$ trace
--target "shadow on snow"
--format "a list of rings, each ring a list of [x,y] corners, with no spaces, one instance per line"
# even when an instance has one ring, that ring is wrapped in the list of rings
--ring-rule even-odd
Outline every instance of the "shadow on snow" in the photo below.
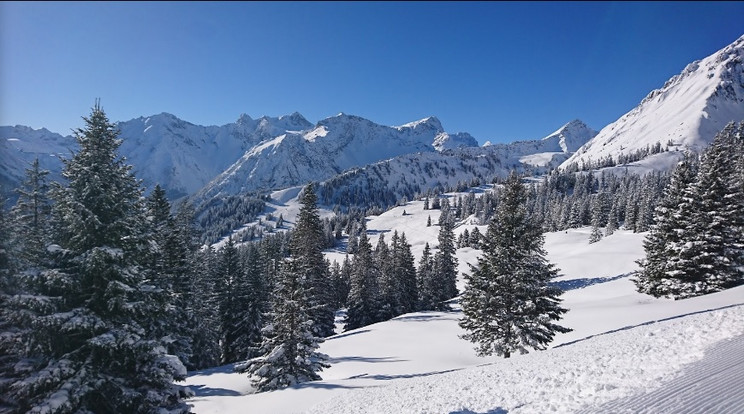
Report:
[[[627,273],[609,277],[586,278],[566,280],[562,281],[552,282],[550,284],[559,288],[564,291],[586,288],[586,287],[597,284],[604,283],[624,278],[633,274],[631,273]]]

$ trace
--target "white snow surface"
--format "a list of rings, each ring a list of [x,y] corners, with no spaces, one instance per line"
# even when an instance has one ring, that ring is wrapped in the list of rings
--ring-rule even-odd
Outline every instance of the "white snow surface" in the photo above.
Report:
[[[699,152],[709,144],[717,132],[730,122],[744,120],[744,34],[731,44],[704,59],[690,63],[681,73],[668,80],[662,88],[652,91],[634,108],[616,121],[606,126],[589,142],[562,164],[562,168],[574,163],[596,161],[610,155],[616,159],[619,154],[627,154],[658,143],[665,147],[669,141],[682,150],[688,149]]]
[[[193,373],[185,381],[197,394],[190,402],[198,413],[344,413],[472,413],[630,412],[653,393],[659,394],[666,404],[648,412],[703,412],[693,407],[707,407],[704,412],[743,412],[744,403],[740,395],[743,369],[741,347],[728,346],[736,352],[712,352],[730,342],[742,344],[744,332],[744,287],[681,301],[658,299],[637,293],[630,274],[638,268],[635,261],[643,256],[642,240],[645,235],[622,230],[593,244],[588,243],[590,228],[545,234],[548,259],[560,269],[556,281],[565,291],[562,305],[570,310],[559,323],[574,330],[568,334],[558,334],[548,350],[504,358],[476,356],[471,343],[457,337],[465,332],[456,324],[462,315],[455,299],[452,312],[417,312],[327,338],[318,350],[330,356],[331,367],[319,373],[324,380],[306,383],[283,390],[254,394],[247,376],[233,373],[231,365]],[[414,201],[366,219],[372,245],[383,232],[389,243],[391,231],[404,232],[418,264],[425,242],[436,248],[438,210],[423,210],[423,201]],[[468,248],[457,250],[460,272],[469,272],[468,263],[476,264],[480,251]],[[695,382],[697,372],[710,372],[707,391],[690,394],[690,381]],[[295,203],[296,189],[274,194],[288,208]],[[467,218],[456,227],[455,234],[476,227]],[[329,260],[343,260],[343,251],[325,252]],[[425,226],[429,214],[434,225]],[[477,226],[484,235],[487,226]],[[458,289],[465,287],[461,278]]]

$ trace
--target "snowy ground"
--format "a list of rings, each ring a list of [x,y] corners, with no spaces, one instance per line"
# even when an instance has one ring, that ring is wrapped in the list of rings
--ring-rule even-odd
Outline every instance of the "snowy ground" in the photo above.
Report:
[[[561,270],[558,281],[565,290],[563,305],[570,309],[561,323],[575,331],[558,335],[549,350],[514,356],[509,359],[475,357],[472,344],[457,337],[464,332],[456,324],[461,315],[455,302],[453,312],[418,312],[334,336],[322,344],[320,351],[331,356],[331,367],[321,372],[322,380],[279,391],[253,394],[247,378],[224,367],[192,374],[186,381],[198,395],[190,401],[197,413],[407,413],[464,413],[625,412],[744,412],[744,399],[740,391],[744,383],[744,287],[706,296],[679,301],[657,299],[636,293],[629,275],[638,266],[633,262],[642,256],[642,235],[621,231],[594,244],[588,244],[589,228],[546,235],[548,258]],[[423,211],[421,202],[413,202],[368,220],[374,246],[377,235],[391,229],[404,230],[418,262],[425,241],[435,246],[438,227],[425,225],[428,214],[436,224],[438,210]],[[468,271],[467,263],[476,263],[479,251],[459,248],[460,271]],[[455,232],[472,229],[473,225],[462,225]],[[328,253],[331,258],[343,258],[342,253]]]

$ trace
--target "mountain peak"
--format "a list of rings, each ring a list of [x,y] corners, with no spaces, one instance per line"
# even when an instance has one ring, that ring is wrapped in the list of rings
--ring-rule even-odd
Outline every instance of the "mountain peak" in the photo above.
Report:
[[[591,163],[609,157],[616,159],[621,155],[630,154],[658,144],[666,146],[670,143],[681,150],[689,149],[698,151],[707,146],[716,134],[731,121],[744,121],[744,35],[710,56],[686,65],[682,71],[668,80],[661,88],[653,90],[633,109],[601,130],[599,134],[578,151],[563,164],[564,168],[571,164]]]
[[[574,152],[587,142],[598,134],[598,132],[590,128],[582,121],[578,119],[576,119],[567,123],[551,134],[542,139],[544,141],[556,140],[563,152]]]
[[[252,124],[254,121],[251,116],[245,113],[241,113],[236,123],[242,125]]]

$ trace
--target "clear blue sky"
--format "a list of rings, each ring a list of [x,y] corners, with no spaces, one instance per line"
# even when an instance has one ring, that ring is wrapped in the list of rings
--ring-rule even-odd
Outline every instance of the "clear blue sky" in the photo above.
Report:
[[[241,114],[278,116],[298,111],[313,123],[341,112],[362,116],[382,125],[399,125],[435,114],[448,132],[469,132],[482,143],[541,138],[572,119],[580,119],[597,130],[614,121],[691,62],[709,55],[744,35],[744,2],[471,2],[223,2],[79,2],[0,2],[0,126],[21,124],[67,134],[82,123],[97,97],[114,122],[166,111],[195,124],[220,125],[235,121]]]

